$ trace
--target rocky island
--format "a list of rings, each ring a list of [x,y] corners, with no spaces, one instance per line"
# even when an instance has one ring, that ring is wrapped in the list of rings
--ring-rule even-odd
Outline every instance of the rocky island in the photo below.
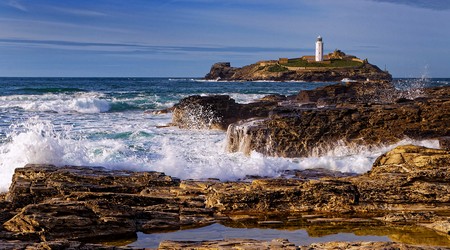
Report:
[[[322,61],[314,61],[311,55],[293,59],[283,58],[276,60],[262,61],[249,65],[241,67],[231,67],[230,62],[224,62],[216,63],[212,66],[210,71],[205,77],[206,80],[234,81],[255,81],[259,80],[274,81],[320,81],[325,82],[340,81],[344,79],[364,81],[366,80],[375,81],[388,81],[392,80],[392,75],[367,61],[369,60],[362,60],[354,56],[347,55],[339,49],[326,55]]]

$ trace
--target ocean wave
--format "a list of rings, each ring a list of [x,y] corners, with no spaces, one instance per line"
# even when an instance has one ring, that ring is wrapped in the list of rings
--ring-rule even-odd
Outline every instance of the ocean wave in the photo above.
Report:
[[[111,104],[106,100],[101,98],[100,94],[87,93],[83,94],[72,95],[60,94],[30,95],[20,95],[4,96],[0,97],[0,108],[6,109],[13,108],[20,108],[26,111],[53,112],[60,113],[72,112],[83,113],[100,113],[109,111]]]
[[[42,111],[62,113],[70,112],[85,113],[100,113],[109,111],[111,106],[109,102],[105,100],[93,97],[77,97],[77,98],[65,100],[65,99],[61,100],[61,99],[45,102],[38,103],[34,102],[23,105],[21,107],[28,111]]]
[[[201,79],[189,78],[170,78],[167,80],[174,82],[184,82],[189,81],[191,82],[196,81]]]
[[[78,88],[64,87],[46,87],[48,88],[40,87],[35,88],[33,87],[27,87],[23,88],[20,88],[16,90],[18,93],[29,94],[34,94],[57,93],[64,93],[83,92],[87,92],[86,90]]]
[[[25,121],[12,125],[3,142],[0,146],[0,176],[2,176],[0,183],[0,192],[7,191],[11,182],[12,176],[16,168],[22,167],[29,163],[38,164],[52,164],[58,166],[70,165],[87,166],[101,166],[113,169],[127,168],[128,169],[136,169],[145,164],[146,158],[138,156],[135,152],[137,145],[131,147],[126,141],[139,139],[148,140],[149,132],[145,131],[121,132],[114,134],[101,135],[94,138],[89,138],[84,130],[78,131],[74,131],[74,127],[70,125],[55,125],[50,121],[42,119],[38,117],[34,117]],[[145,147],[141,146],[141,151],[144,152]],[[117,126],[117,131],[121,128]]]

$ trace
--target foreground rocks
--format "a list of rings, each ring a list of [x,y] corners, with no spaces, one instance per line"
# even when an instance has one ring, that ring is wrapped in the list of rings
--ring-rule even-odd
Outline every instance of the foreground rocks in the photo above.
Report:
[[[192,180],[181,181],[157,172],[108,171],[102,168],[74,167],[57,167],[50,165],[30,165],[16,170],[10,190],[2,199],[0,209],[0,237],[5,245],[14,243],[38,247],[44,244],[57,244],[77,249],[79,242],[97,242],[120,238],[134,238],[139,231],[150,233],[200,226],[218,222],[229,224],[237,223],[251,227],[260,226],[282,225],[306,228],[310,235],[328,223],[355,223],[361,227],[390,224],[395,225],[416,225],[448,234],[450,226],[448,215],[450,200],[450,151],[413,146],[401,146],[379,157],[370,172],[357,176],[317,170],[300,171],[295,174],[289,172],[290,178],[256,179],[251,182],[221,182],[217,180],[196,181]],[[165,249],[171,246],[178,250],[184,243],[163,243],[160,248]],[[255,245],[268,247],[272,244],[252,241]],[[295,247],[290,243],[283,241],[280,246]],[[206,247],[213,247],[220,243],[207,243]],[[392,242],[385,247],[397,247]],[[374,243],[374,248],[385,245]],[[409,249],[433,249],[429,248],[404,248]]]

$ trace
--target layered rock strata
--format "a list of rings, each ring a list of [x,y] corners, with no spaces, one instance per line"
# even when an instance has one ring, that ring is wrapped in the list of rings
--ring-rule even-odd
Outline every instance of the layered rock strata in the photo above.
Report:
[[[227,147],[230,152],[240,151],[247,154],[254,151],[270,156],[289,157],[317,156],[326,153],[337,145],[353,147],[364,146],[370,147],[396,143],[404,139],[440,139],[443,148],[447,147],[450,130],[450,87],[445,87],[421,90],[420,94],[412,97],[410,92],[396,90],[390,82],[365,82],[361,83],[336,84],[311,90],[301,91],[297,96],[270,96],[249,104],[238,104],[228,96],[194,96],[183,99],[174,108],[173,125],[185,128],[208,128],[227,129]]]
[[[157,232],[167,230],[176,230],[187,227],[207,225],[211,223],[250,219],[260,225],[292,223],[298,227],[314,228],[314,223],[348,221],[365,225],[384,223],[395,224],[419,224],[447,234],[450,227],[448,216],[450,197],[450,151],[413,146],[401,146],[379,157],[370,172],[357,176],[347,176],[325,171],[308,171],[286,178],[268,178],[256,179],[251,182],[221,182],[217,180],[196,181],[192,180],[181,181],[157,172],[108,171],[102,168],[74,167],[57,167],[50,165],[30,165],[16,170],[10,190],[0,203],[1,224],[0,235],[5,245],[11,242],[57,242],[62,240],[77,241],[95,241],[121,237],[136,237],[136,232]]]

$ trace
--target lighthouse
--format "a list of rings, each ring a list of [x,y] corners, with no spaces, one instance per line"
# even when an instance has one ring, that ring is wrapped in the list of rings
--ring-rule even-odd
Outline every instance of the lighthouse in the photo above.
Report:
[[[317,62],[323,61],[323,46],[322,37],[320,36],[318,36],[316,43],[316,44],[315,61],[319,61]]]

